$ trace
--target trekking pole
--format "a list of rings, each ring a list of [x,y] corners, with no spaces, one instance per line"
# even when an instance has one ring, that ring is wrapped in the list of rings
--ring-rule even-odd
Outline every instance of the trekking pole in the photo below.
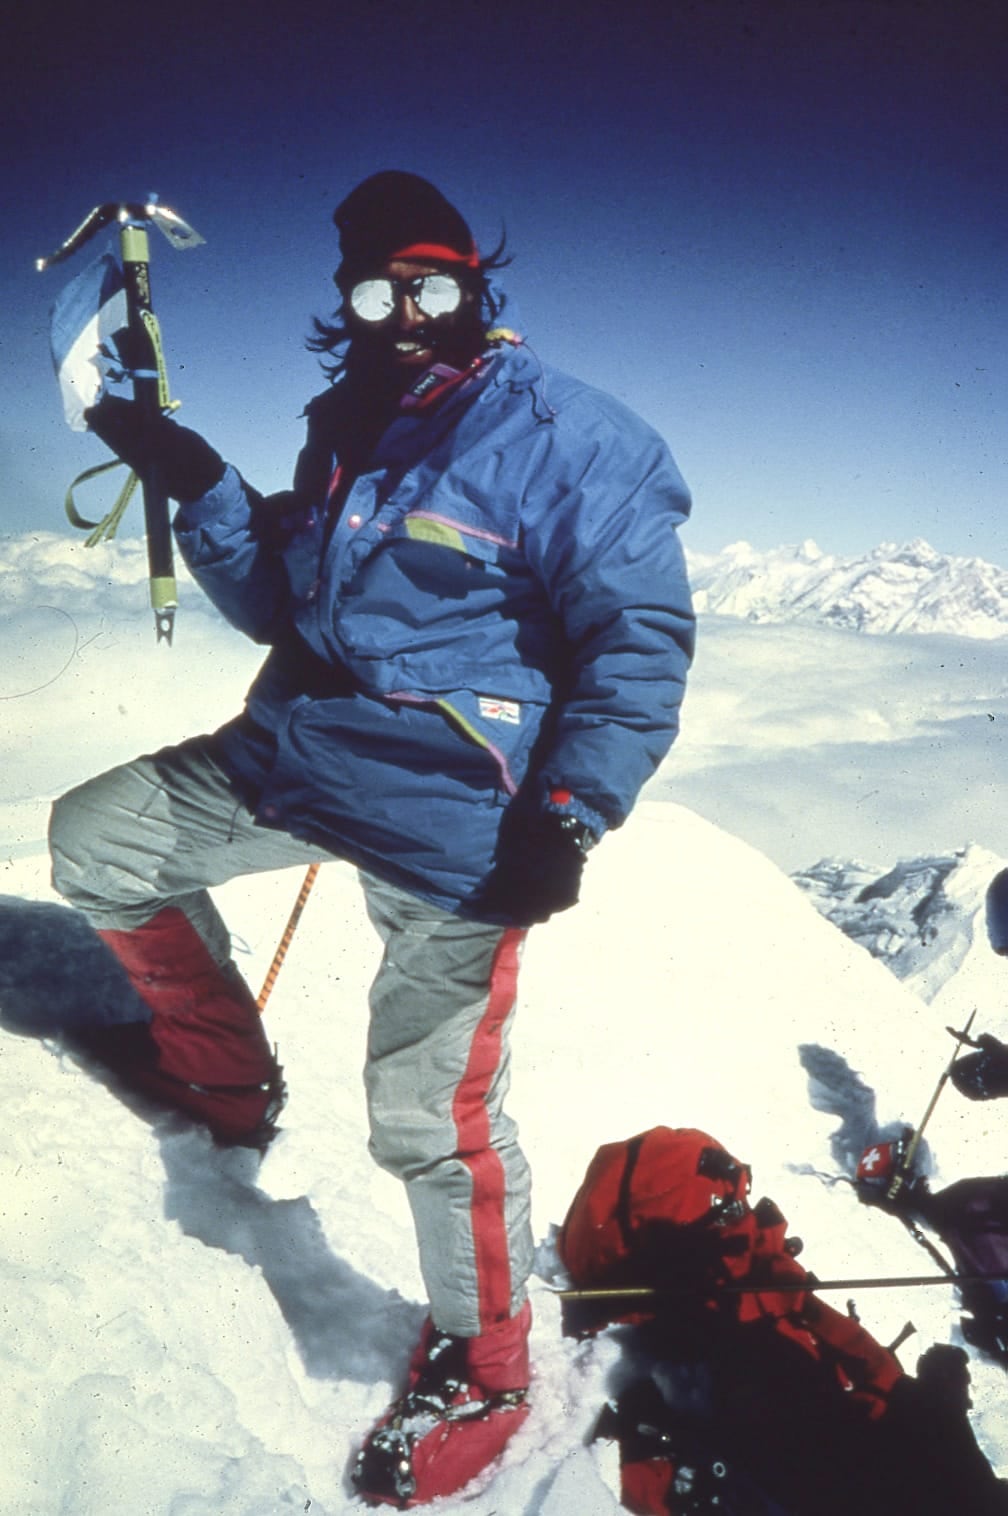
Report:
[[[943,1286],[1005,1281],[1008,1277],[1007,1273],[974,1273],[970,1274],[933,1276],[929,1275],[822,1280],[816,1278],[759,1284],[750,1284],[737,1281],[719,1282],[713,1288],[719,1294],[787,1294],[856,1289]],[[702,1286],[680,1285],[576,1289],[551,1291],[560,1299],[579,1301],[617,1299],[661,1300],[704,1295],[711,1292]]]
[[[278,976],[321,865],[317,862],[310,865],[307,871],[285,929],[257,999],[258,1010],[262,1014]]]
[[[159,325],[151,303],[148,226],[155,225],[176,248],[184,249],[202,243],[204,239],[174,212],[158,204],[153,194],[146,203],[108,202],[96,207],[54,252],[35,262],[39,272],[68,259],[105,227],[118,222],[127,311],[127,360],[134,400],[144,415],[157,415],[171,407]],[[155,618],[156,640],[171,644],[177,600],[168,498],[159,466],[150,464],[141,477],[147,547],[150,599]]]
[[[906,1151],[896,1168],[886,1196],[887,1200],[892,1201],[897,1197],[910,1172],[925,1128],[932,1115],[938,1100],[950,1076],[955,1062],[962,1052],[963,1041],[967,1036],[977,1013],[975,1008],[969,1017],[963,1032],[954,1034],[959,1040],[948,1064],[941,1075],[919,1125],[914,1132]]]

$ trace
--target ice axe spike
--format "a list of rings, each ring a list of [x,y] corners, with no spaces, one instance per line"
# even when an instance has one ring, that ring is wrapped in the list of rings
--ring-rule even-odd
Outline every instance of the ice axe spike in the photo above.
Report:
[[[159,414],[171,406],[159,325],[151,303],[148,227],[154,224],[176,248],[183,249],[201,244],[205,240],[175,212],[159,205],[156,195],[150,195],[145,202],[106,202],[94,208],[64,242],[49,255],[35,261],[39,272],[69,259],[105,227],[118,223],[128,316],[127,325],[134,402],[147,414]],[[154,612],[157,641],[172,642],[177,597],[168,496],[157,466],[145,470],[142,480],[151,606]]]

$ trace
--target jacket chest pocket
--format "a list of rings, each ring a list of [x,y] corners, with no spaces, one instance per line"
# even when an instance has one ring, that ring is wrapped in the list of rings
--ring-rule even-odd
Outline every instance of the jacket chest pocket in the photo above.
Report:
[[[516,544],[498,533],[446,516],[417,511],[407,514],[385,541],[384,548],[394,561],[398,571],[420,590],[433,591],[443,598],[460,598],[478,591],[494,581],[520,570],[524,562]]]
[[[503,554],[517,552],[517,542],[503,533],[444,514],[429,511],[417,510],[407,514],[402,521],[403,532],[410,541],[424,542],[458,552],[484,562],[497,562]]]

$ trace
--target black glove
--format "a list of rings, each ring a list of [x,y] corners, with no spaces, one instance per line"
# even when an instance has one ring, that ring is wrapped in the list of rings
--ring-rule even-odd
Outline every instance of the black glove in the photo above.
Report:
[[[1008,1047],[990,1034],[981,1034],[976,1040],[977,1051],[957,1058],[951,1067],[950,1078],[956,1089],[968,1098],[976,1100],[988,1100],[1008,1095]]]
[[[508,815],[502,826],[494,866],[474,906],[492,916],[502,915],[522,926],[544,921],[554,913],[567,909],[577,902],[586,853],[593,839],[589,829],[573,816],[545,812],[538,815]]]
[[[166,491],[173,498],[181,502],[193,501],[204,495],[221,480],[225,467],[223,459],[205,440],[192,430],[182,427],[160,412],[149,413],[134,401],[106,394],[97,405],[84,412],[87,425],[116,455],[142,478],[153,465],[160,468]]]

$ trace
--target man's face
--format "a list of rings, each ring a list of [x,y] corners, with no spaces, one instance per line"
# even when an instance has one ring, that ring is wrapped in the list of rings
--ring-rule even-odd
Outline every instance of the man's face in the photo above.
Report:
[[[366,369],[405,390],[423,370],[436,361],[459,367],[469,363],[482,346],[482,329],[478,298],[449,266],[411,259],[391,259],[365,278],[356,280],[346,296],[346,322],[351,334],[351,349]],[[458,284],[458,301],[453,310],[443,309],[454,298],[451,284],[446,279]],[[391,310],[381,304],[382,294],[391,296]],[[374,313],[376,319],[364,319],[357,309]],[[422,284],[426,276],[431,276],[429,286]],[[371,297],[362,301],[357,292]]]

